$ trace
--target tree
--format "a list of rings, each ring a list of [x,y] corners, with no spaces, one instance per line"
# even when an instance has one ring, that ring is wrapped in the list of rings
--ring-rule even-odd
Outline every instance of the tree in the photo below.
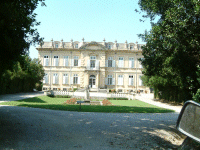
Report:
[[[44,71],[43,67],[40,63],[38,59],[34,59],[32,60],[29,56],[25,55],[20,57],[20,61],[16,62],[12,69],[10,70],[6,70],[4,74],[2,76],[1,81],[0,94],[5,94],[21,92],[28,92],[33,91],[34,88],[36,88],[36,85],[42,86],[42,82],[41,82],[44,76]]]
[[[32,44],[40,43],[40,42],[44,39],[40,38],[39,34],[35,28],[34,27],[39,25],[40,23],[36,21],[35,16],[36,18],[36,13],[33,13],[40,1],[42,5],[45,5],[44,0],[4,0],[0,2],[0,34],[1,32],[0,40],[0,66],[1,64],[0,71],[0,78],[5,70],[10,69],[11,69],[14,64],[20,57],[20,55],[24,55],[27,54],[30,46]]]
[[[148,32],[138,35],[147,43],[143,48],[143,54],[145,59],[141,60],[143,65],[144,69],[145,80],[144,81],[146,85],[153,86],[155,90],[155,96],[166,99],[176,101],[184,101],[192,98],[193,93],[195,93],[200,86],[200,83],[196,81],[198,77],[197,72],[198,68],[197,67],[200,63],[200,4],[198,0],[167,0],[163,1],[157,0],[139,0],[140,9],[148,14],[142,17],[149,17],[151,21],[155,21],[155,17],[158,16],[161,18],[156,22],[152,23],[152,29]]]

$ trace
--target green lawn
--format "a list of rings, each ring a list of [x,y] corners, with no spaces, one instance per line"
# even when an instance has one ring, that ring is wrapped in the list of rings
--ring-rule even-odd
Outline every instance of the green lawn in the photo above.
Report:
[[[172,110],[166,109],[155,106],[136,100],[129,100],[131,101],[125,100],[109,100],[115,105],[121,105],[119,106],[101,106],[93,105],[85,106],[87,105],[82,105],[80,110],[80,105],[70,105],[62,104],[67,100],[71,98],[53,98],[45,96],[39,96],[41,97],[37,97],[21,100],[17,101],[5,102],[0,104],[5,105],[18,106],[27,107],[42,108],[46,109],[59,110],[71,111],[88,112],[98,112],[117,113],[162,113],[175,112]]]

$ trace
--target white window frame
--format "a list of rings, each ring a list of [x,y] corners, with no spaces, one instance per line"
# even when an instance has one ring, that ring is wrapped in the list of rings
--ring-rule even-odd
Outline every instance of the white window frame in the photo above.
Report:
[[[43,83],[46,84],[48,84],[48,74],[46,72],[45,75],[43,79]]]
[[[124,57],[119,57],[118,61],[119,59],[118,63],[118,67],[122,68],[123,66],[124,68]]]
[[[74,74],[73,77],[73,84],[80,84],[80,77],[78,77],[78,74]]]
[[[59,66],[59,56],[55,55],[53,61],[53,65],[55,66]]]
[[[53,75],[53,84],[59,84],[59,80],[58,75],[59,74],[55,73]]]
[[[64,56],[63,59],[63,66],[69,66],[69,56]]]
[[[96,64],[96,56],[90,56],[90,68],[95,68]]]
[[[134,68],[134,57],[129,57],[129,68]]]
[[[133,75],[129,75],[129,86],[134,86],[134,79]]]
[[[79,56],[74,56],[73,65],[74,66],[79,66]]]
[[[44,61],[43,66],[49,66],[49,56],[47,55],[44,56]]]
[[[68,83],[69,77],[68,79],[68,74],[63,74],[63,84],[68,84]]]
[[[75,48],[78,48],[78,44],[77,45],[76,43]]]
[[[55,48],[58,48],[58,43],[55,43]]]
[[[141,74],[139,77],[139,86],[143,86],[143,82],[141,78],[142,76]]]
[[[108,67],[113,67],[113,57],[108,57]],[[109,64],[109,62],[110,62],[110,63]]]
[[[123,85],[123,75],[118,75],[118,85]]]

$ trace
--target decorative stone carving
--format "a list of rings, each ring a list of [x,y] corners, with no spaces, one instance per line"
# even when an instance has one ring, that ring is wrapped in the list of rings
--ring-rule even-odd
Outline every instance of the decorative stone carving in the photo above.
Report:
[[[97,43],[98,42],[93,41],[80,47],[80,49],[88,49],[91,50],[89,49],[94,50],[106,50],[106,47],[102,45]]]

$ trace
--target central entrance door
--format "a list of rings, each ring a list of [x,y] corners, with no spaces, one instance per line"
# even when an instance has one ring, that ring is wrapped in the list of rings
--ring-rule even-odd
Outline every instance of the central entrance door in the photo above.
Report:
[[[89,80],[89,86],[92,88],[96,88],[96,79],[95,75],[90,75]]]

